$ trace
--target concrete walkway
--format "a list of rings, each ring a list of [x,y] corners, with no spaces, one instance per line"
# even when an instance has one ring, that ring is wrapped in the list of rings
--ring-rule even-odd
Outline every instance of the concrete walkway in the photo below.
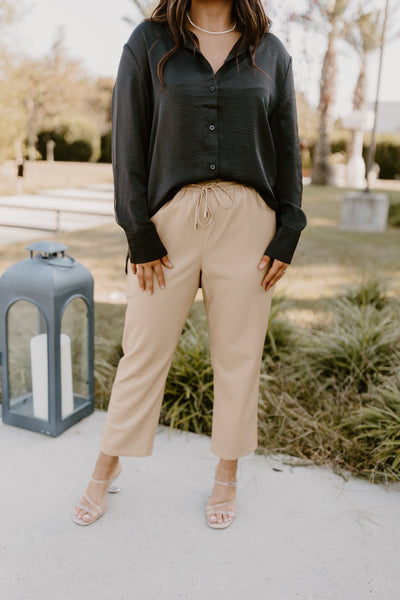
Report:
[[[108,495],[107,512],[93,525],[81,528],[71,520],[72,509],[86,487],[96,459],[105,413],[97,411],[55,438],[0,423],[1,486],[0,505],[1,532],[0,547],[1,595],[5,600],[302,600],[400,600],[399,548],[400,530],[400,492],[353,478],[346,482],[326,468],[287,466],[284,462],[250,454],[239,460],[237,518],[227,530],[212,530],[206,525],[205,512],[217,458],[210,450],[210,437],[173,430],[171,437],[166,427],[159,425],[152,456],[143,458],[122,457],[121,493]]]

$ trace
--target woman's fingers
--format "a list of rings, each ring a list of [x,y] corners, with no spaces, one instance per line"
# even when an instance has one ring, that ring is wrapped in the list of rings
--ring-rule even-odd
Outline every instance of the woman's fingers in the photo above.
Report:
[[[266,292],[274,285],[279,281],[286,271],[289,265],[277,259],[272,259],[265,254],[261,260],[258,266],[261,269],[270,264],[271,259],[272,263],[267,273],[260,284],[265,288]]]
[[[172,268],[174,266],[169,259],[168,254],[161,258],[162,265],[163,264],[169,268]]]
[[[173,266],[168,257],[168,255],[163,256],[159,261],[156,261],[154,268],[160,288],[164,288],[165,286],[165,280],[163,270],[161,265],[163,265],[169,268],[172,268]]]
[[[271,258],[266,255],[264,255],[261,260],[259,264],[258,263],[258,268],[261,269],[266,267],[269,262],[270,262]]]
[[[136,270],[136,265],[135,263],[131,263],[131,269],[134,275],[135,273],[136,275],[137,269]]]
[[[152,294],[154,290],[153,281],[153,269],[154,271],[160,288],[165,288],[165,280],[162,265],[171,268],[174,266],[170,261],[167,254],[160,259],[135,265],[135,271],[132,271],[137,274],[139,285],[142,291],[147,290],[148,294]]]
[[[275,276],[270,279],[267,284],[263,284],[264,288],[265,286],[265,291],[267,291],[271,288],[280,280],[284,273],[285,272],[278,272]]]
[[[141,263],[137,265],[137,277],[140,289],[141,289],[143,292],[145,288],[144,283],[144,262],[142,265]]]
[[[144,263],[144,276],[145,286],[149,295],[153,293],[153,270],[152,266],[148,263]]]
[[[154,271],[155,271],[159,286],[161,287],[159,288],[164,288],[165,286],[165,281],[163,271],[161,264],[161,261],[159,261],[154,267]]]

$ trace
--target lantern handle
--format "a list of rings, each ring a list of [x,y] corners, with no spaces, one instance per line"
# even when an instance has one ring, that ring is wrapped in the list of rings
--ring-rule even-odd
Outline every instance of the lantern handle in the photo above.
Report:
[[[66,245],[52,241],[38,241],[40,242],[35,242],[27,246],[26,249],[30,251],[30,259],[34,258],[34,252],[38,252],[35,257],[44,260],[48,265],[57,266],[65,268],[70,268],[76,264],[76,260],[71,256],[64,252],[69,248]],[[70,264],[62,264],[61,261],[57,262],[58,254],[61,254],[61,258],[67,257],[70,261]]]
[[[76,259],[62,251],[61,254],[61,258],[67,258],[71,260],[70,264],[65,264],[54,262],[52,262],[52,258],[57,259],[57,257],[56,256],[52,257],[51,256],[46,258],[41,255],[37,255],[39,256],[45,260],[47,264],[51,266],[55,266],[63,268],[70,268],[75,265],[76,261]]]
[[[31,258],[33,258],[33,252],[43,253],[47,255],[56,254],[60,252],[63,252],[68,249],[68,246],[54,241],[43,240],[43,241],[34,242],[25,248],[30,251]]]

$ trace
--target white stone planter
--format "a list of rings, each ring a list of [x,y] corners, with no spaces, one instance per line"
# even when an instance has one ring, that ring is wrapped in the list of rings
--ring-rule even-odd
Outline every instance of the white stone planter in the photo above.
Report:
[[[342,206],[341,224],[340,229],[345,230],[372,232],[381,232],[386,230],[388,217],[389,201],[388,195],[383,193],[363,192],[349,192],[344,195]]]

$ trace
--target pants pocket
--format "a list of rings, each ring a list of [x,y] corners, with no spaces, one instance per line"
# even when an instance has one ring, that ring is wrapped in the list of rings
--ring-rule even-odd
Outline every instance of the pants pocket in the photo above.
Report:
[[[152,218],[157,216],[160,214],[164,213],[168,208],[172,202],[173,200],[173,198],[169,200],[159,208],[156,212],[152,217]]]
[[[156,220],[158,217],[168,211],[172,204],[174,206],[176,203],[177,198],[180,194],[183,188],[181,188],[175,195],[166,202],[156,211],[151,218],[152,221],[154,217]]]
[[[254,189],[255,194],[257,202],[262,210],[272,213],[275,213],[275,210],[268,205],[265,201],[261,195],[258,191]]]

